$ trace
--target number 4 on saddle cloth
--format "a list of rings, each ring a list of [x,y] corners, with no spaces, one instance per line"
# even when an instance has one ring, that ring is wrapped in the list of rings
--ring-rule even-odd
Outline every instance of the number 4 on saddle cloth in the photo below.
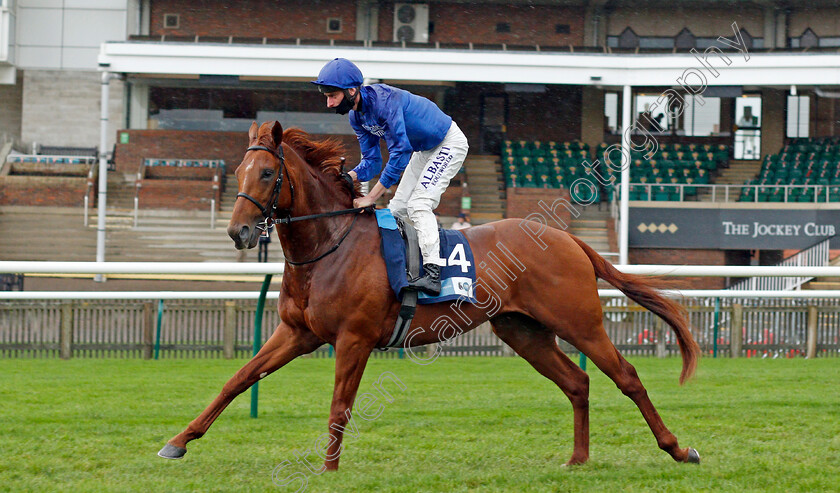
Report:
[[[441,258],[445,259],[446,265],[441,267],[441,291],[439,296],[432,296],[419,292],[417,303],[428,304],[459,299],[471,303],[475,302],[474,296],[475,270],[472,250],[464,235],[459,231],[440,229]],[[381,249],[387,268],[389,282],[398,299],[402,301],[404,290],[409,285],[408,281],[410,274],[407,267],[406,248],[400,226],[389,209],[377,209],[376,216],[381,236]],[[419,276],[423,277],[422,262],[418,245],[412,244],[410,250],[416,258],[419,269]],[[402,224],[406,229],[412,226]]]

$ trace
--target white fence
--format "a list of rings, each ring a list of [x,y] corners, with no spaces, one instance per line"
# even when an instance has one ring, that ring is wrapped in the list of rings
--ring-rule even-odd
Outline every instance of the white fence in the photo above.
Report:
[[[150,356],[157,312],[161,357],[219,357],[246,356],[250,350],[257,293],[146,291],[104,292],[13,291],[0,293],[0,357],[44,356],[83,357],[110,356],[127,357]],[[694,335],[705,353],[766,357],[809,355],[840,357],[840,291],[793,291],[671,290],[662,294],[683,297],[680,302],[687,308]],[[17,273],[276,274],[283,272],[283,264],[247,263],[152,263],[0,262],[0,271]],[[602,298],[619,298],[604,307],[606,330],[617,347],[628,354],[665,355],[679,352],[672,333],[651,313],[622,299],[619,290],[600,290]],[[840,267],[635,266],[618,266],[623,272],[675,276],[840,276]],[[495,355],[511,354],[486,326],[448,342],[442,354]],[[263,343],[279,320],[272,302],[264,311]],[[315,356],[331,356],[331,348],[323,347]],[[376,357],[399,357],[395,350]],[[270,291],[267,298],[276,298],[279,293]],[[562,346],[565,351],[576,352],[569,345]],[[130,300],[117,303],[108,300]]]
[[[798,289],[805,283],[814,278],[814,276],[784,277],[765,277],[751,277],[733,285],[729,289],[738,291],[759,290],[789,290]],[[801,251],[778,264],[783,267],[803,267],[826,266],[829,262],[829,242],[832,240],[828,239]]]

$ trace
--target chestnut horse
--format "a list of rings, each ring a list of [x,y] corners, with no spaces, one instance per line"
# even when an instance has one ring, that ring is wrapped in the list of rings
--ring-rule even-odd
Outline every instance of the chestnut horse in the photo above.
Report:
[[[315,142],[297,128],[284,131],[278,122],[255,124],[249,130],[250,146],[236,172],[240,192],[227,230],[238,249],[255,247],[266,218],[278,218],[277,231],[286,261],[278,307],[281,322],[262,349],[226,383],[216,399],[182,432],[171,439],[158,454],[169,459],[183,457],[187,443],[204,435],[213,422],[234,398],[258,381],[296,358],[328,343],[335,347],[335,381],[330,413],[325,468],[338,469],[343,434],[370,352],[386,345],[391,338],[400,305],[388,283],[385,264],[380,254],[380,237],[374,215],[357,209],[347,214],[358,191],[342,173],[341,144],[331,140]],[[680,448],[676,437],[666,428],[633,367],[618,352],[605,332],[595,278],[603,279],[667,322],[675,332],[683,358],[681,384],[694,373],[700,349],[691,336],[682,306],[657,294],[655,280],[621,273],[584,242],[566,232],[529,221],[509,219],[463,230],[473,252],[477,273],[476,303],[448,302],[418,306],[406,347],[439,342],[451,338],[455,319],[459,327],[454,332],[467,331],[488,320],[497,336],[564,392],[573,405],[574,445],[568,464],[581,464],[589,459],[589,377],[557,347],[555,336],[564,339],[588,356],[640,409],[660,448],[678,462],[700,462],[694,448]]]

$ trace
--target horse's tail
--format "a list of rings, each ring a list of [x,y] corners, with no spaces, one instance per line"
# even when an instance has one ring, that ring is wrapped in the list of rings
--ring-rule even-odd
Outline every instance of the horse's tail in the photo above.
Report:
[[[686,311],[681,305],[657,293],[657,288],[663,283],[657,279],[622,273],[600,255],[588,245],[573,235],[569,235],[581,247],[592,263],[597,277],[602,279],[617,288],[631,299],[660,317],[671,326],[676,335],[683,360],[683,366],[680,378],[681,384],[693,375],[696,369],[699,353],[699,347],[690,332]]]

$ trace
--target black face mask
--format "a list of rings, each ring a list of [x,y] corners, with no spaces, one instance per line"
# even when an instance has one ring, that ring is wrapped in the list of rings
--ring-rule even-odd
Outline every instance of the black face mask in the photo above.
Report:
[[[348,114],[351,109],[353,109],[354,104],[348,90],[344,90],[344,97],[341,102],[335,107],[335,111],[337,114],[344,115]]]

